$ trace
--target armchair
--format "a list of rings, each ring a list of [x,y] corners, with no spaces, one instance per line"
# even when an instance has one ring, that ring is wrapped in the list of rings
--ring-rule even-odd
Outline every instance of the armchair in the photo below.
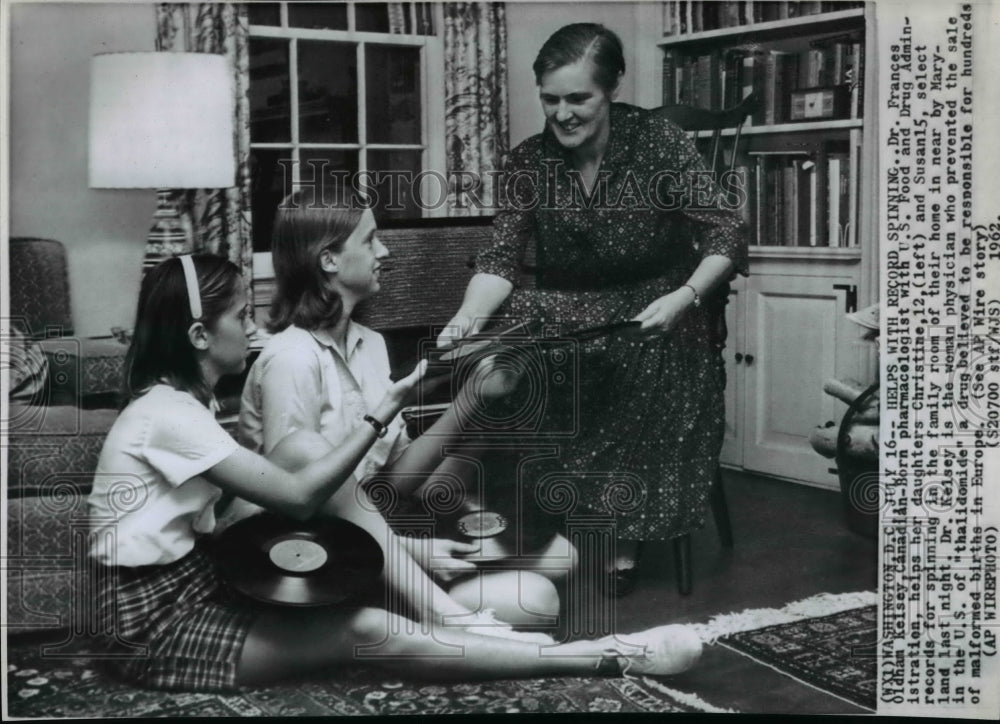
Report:
[[[20,381],[3,423],[7,438],[7,557],[4,565],[8,588],[6,623],[9,633],[24,634],[49,629],[66,629],[81,610],[73,604],[85,568],[75,530],[86,530],[86,498],[104,439],[114,420],[127,346],[114,339],[77,338],[73,332],[65,249],[59,241],[30,238],[12,238],[9,247],[11,330],[11,367]]]

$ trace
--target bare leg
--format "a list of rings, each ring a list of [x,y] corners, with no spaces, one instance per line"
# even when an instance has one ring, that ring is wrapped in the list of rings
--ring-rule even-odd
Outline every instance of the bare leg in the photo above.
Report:
[[[477,574],[454,583],[448,590],[450,597],[472,610],[493,609],[498,619],[516,627],[531,626],[554,626],[558,621],[560,605],[558,592],[552,582],[536,573],[524,571],[502,571]]]
[[[584,641],[541,649],[538,645],[472,634],[462,630],[438,627],[429,633],[383,610],[368,608],[348,611],[267,612],[255,623],[245,642],[238,667],[238,682],[242,685],[258,685],[342,664],[363,662],[391,668],[420,678],[464,680],[570,674],[581,675],[594,674],[603,654],[608,651],[608,641]],[[359,646],[380,644],[376,657],[364,658]]]

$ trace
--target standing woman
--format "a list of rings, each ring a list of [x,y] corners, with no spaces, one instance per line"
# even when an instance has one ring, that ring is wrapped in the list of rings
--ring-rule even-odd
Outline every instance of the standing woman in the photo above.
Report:
[[[146,688],[197,691],[223,691],[357,662],[359,647],[378,645],[381,655],[365,660],[423,677],[465,679],[604,672],[614,675],[625,673],[671,674],[690,667],[700,655],[700,640],[685,626],[663,626],[637,634],[550,646],[542,656],[538,643],[487,636],[491,629],[468,629],[467,619],[448,620],[449,608],[417,608],[430,626],[417,626],[396,613],[372,606],[296,609],[260,607],[229,592],[216,570],[205,541],[215,526],[214,506],[224,492],[248,499],[271,511],[304,520],[323,512],[377,438],[374,426],[359,427],[336,448],[292,474],[238,444],[218,424],[212,411],[213,389],[221,376],[243,370],[253,327],[238,269],[224,258],[191,255],[164,261],[143,278],[134,335],[127,358],[126,388],[129,401],[110,430],[99,459],[88,504],[100,630],[110,634],[104,662],[126,680]],[[384,421],[393,420],[425,369],[421,367],[389,387],[371,413]],[[399,562],[419,580],[421,570],[402,556]]]
[[[498,309],[508,316],[580,328],[630,320],[641,321],[642,338],[609,337],[581,349],[579,400],[580,434],[562,446],[561,473],[571,478],[576,472],[582,502],[592,510],[616,513],[617,557],[609,571],[620,595],[632,588],[641,541],[671,539],[701,526],[721,444],[724,424],[723,373],[713,344],[710,296],[737,272],[747,274],[747,245],[738,214],[719,207],[717,187],[692,173],[706,171],[698,151],[680,128],[646,110],[615,101],[625,69],[622,45],[617,35],[600,24],[580,23],[562,27],[542,46],[533,67],[545,121],[544,131],[520,144],[509,156],[507,198],[494,223],[494,243],[481,253],[462,304],[439,341],[444,343],[477,331]],[[598,489],[584,473],[629,473],[629,491]],[[522,263],[532,244],[536,266],[535,289],[521,289]]]

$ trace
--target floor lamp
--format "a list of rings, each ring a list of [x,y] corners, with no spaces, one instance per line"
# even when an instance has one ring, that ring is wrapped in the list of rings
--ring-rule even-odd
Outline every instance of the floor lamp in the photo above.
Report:
[[[178,204],[170,190],[223,188],[235,186],[236,165],[234,153],[233,80],[225,57],[218,54],[169,52],[102,53],[92,58],[91,72],[89,146],[89,185],[93,188],[149,188],[158,190],[158,205],[147,242],[144,271],[165,258],[193,251],[193,225],[187,203]]]

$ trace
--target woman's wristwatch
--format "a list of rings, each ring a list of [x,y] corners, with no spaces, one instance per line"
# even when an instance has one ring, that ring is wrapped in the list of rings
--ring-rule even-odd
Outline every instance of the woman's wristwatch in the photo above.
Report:
[[[370,415],[364,415],[363,420],[371,425],[375,429],[377,438],[383,438],[387,434],[388,426]]]
[[[691,290],[694,296],[693,300],[693,304],[696,308],[701,306],[701,297],[697,291],[692,285],[688,284],[684,284],[681,288],[685,287]]]

